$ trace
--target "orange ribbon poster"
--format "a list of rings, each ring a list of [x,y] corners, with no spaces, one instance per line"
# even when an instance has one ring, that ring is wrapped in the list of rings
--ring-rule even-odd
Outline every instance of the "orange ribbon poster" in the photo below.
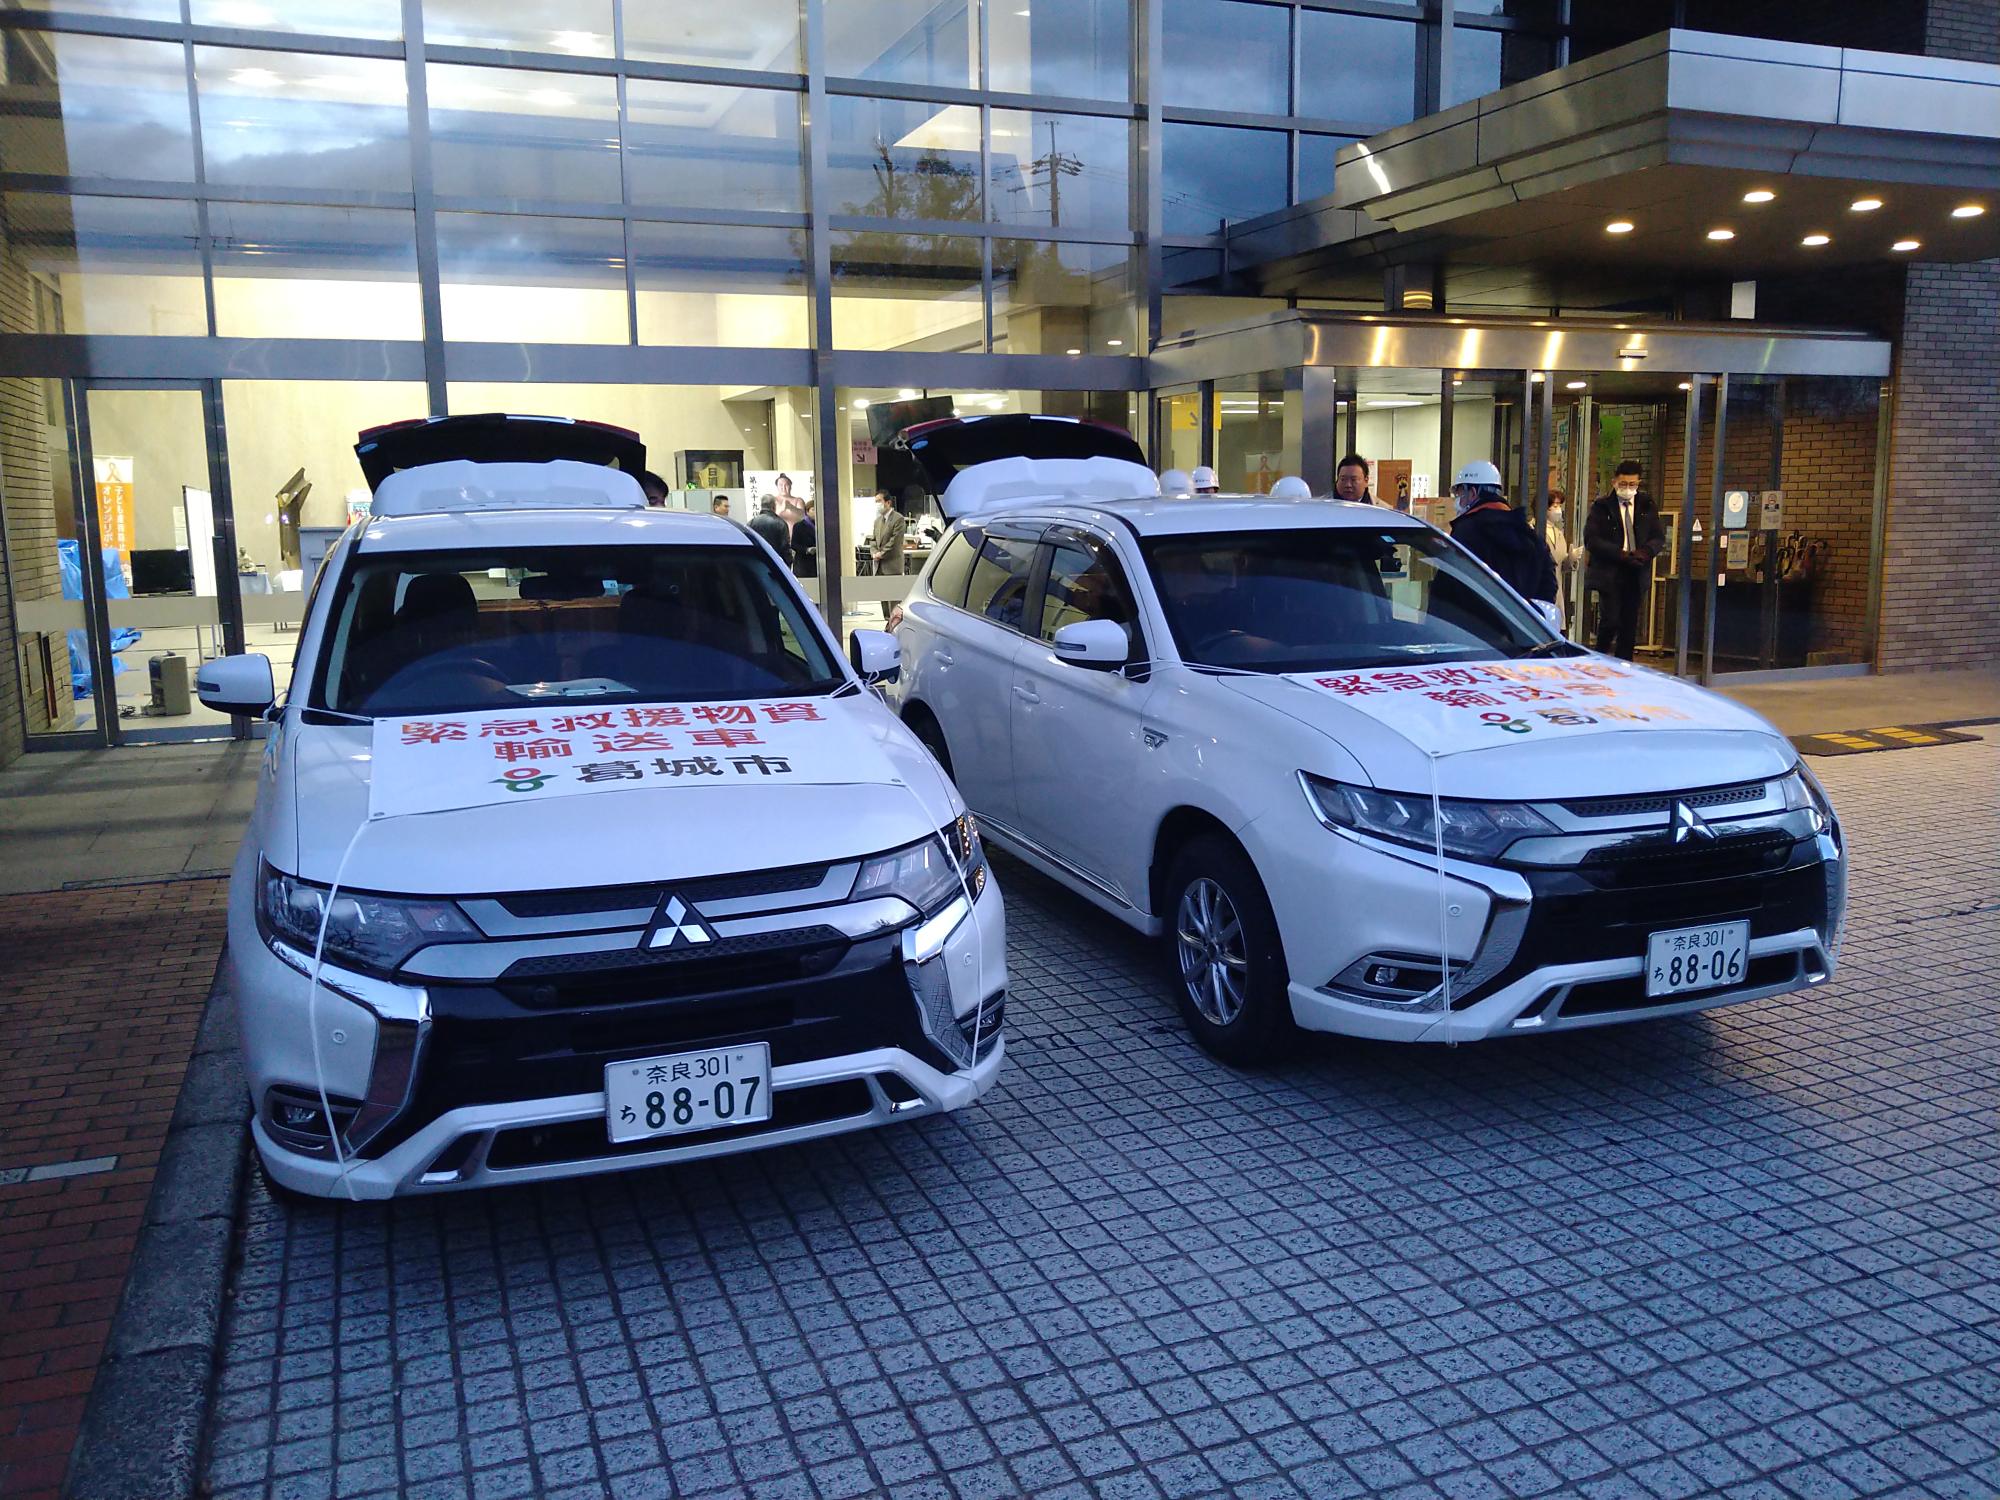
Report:
[[[128,456],[100,456],[94,458],[95,483],[100,542],[103,547],[115,549],[128,564],[136,538],[133,474],[134,460]]]

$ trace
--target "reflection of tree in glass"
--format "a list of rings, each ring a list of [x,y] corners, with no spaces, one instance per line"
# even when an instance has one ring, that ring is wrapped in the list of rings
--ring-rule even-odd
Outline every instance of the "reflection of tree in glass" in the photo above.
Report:
[[[840,214],[905,222],[976,220],[979,216],[979,185],[975,169],[952,162],[939,149],[927,149],[912,160],[900,159],[884,140],[875,142],[874,191],[864,202],[842,204]],[[884,229],[843,231],[835,235],[832,250],[833,279],[863,282],[892,279],[958,284],[980,281],[977,242],[965,237]]]

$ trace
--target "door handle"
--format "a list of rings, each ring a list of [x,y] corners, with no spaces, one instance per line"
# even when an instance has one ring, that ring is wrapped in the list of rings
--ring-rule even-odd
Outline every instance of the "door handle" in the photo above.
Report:
[[[954,658],[948,649],[938,648],[932,652],[932,660],[941,667],[950,667],[954,662]]]
[[[1013,690],[1016,696],[1025,702],[1033,704],[1042,702],[1038,693],[1032,684],[1021,684],[1017,683]]]

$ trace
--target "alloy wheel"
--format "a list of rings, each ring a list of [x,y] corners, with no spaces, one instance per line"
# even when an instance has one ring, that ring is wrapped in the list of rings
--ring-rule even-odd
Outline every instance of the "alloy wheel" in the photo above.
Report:
[[[1244,1008],[1248,978],[1247,944],[1241,920],[1227,892],[1217,882],[1204,876],[1191,881],[1182,892],[1177,915],[1177,952],[1181,975],[1192,1003],[1204,1019],[1217,1026],[1228,1026],[1238,1018]]]

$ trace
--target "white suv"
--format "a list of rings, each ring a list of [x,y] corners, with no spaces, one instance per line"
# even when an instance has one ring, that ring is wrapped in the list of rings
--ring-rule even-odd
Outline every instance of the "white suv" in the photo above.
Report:
[[[1236,498],[1162,500],[1121,433],[1106,457],[952,462],[955,453],[1039,452],[1038,418],[986,418],[987,430],[961,443],[940,423],[921,436],[954,528],[900,609],[903,676],[891,693],[905,720],[949,768],[990,840],[1141,931],[1164,936],[1187,1025],[1214,1054],[1242,1062],[1269,1054],[1292,1027],[1411,1041],[1471,1040],[1680,1013],[1822,983],[1833,972],[1846,883],[1840,830],[1825,796],[1780,733],[1728,699],[1568,644],[1481,564],[1433,527],[1378,506]]]
[[[261,1160],[274,1183],[302,1193],[374,1197],[642,1166],[818,1136],[969,1105],[998,1075],[1006,978],[1002,908],[970,818],[932,760],[846,662],[819,617],[766,545],[730,520],[644,506],[642,444],[622,430],[552,419],[454,416],[370,431],[357,448],[374,489],[373,512],[328,554],[305,613],[290,691],[277,707],[269,660],[255,655],[204,663],[197,678],[204,703],[270,720],[258,797],[232,880],[228,953]],[[894,670],[894,640],[860,632],[857,652],[870,677]]]

